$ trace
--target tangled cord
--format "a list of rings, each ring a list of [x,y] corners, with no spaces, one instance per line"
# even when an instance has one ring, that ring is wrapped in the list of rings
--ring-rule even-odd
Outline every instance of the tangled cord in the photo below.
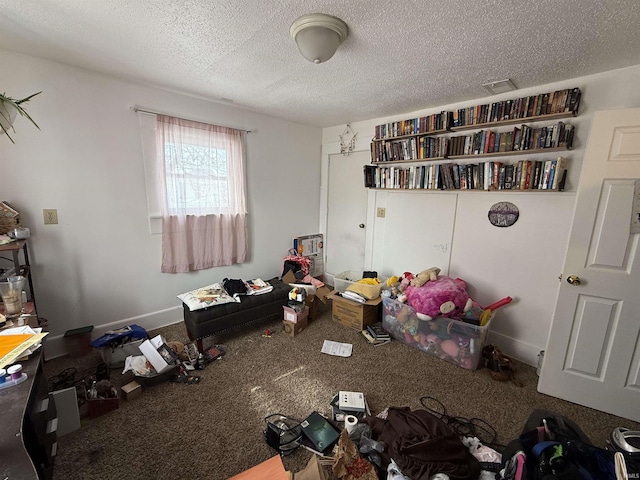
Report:
[[[490,447],[497,451],[503,450],[506,446],[496,443],[497,433],[493,426],[484,420],[479,418],[467,418],[459,416],[451,416],[447,414],[444,404],[435,398],[430,396],[422,396],[420,400],[421,405],[428,411],[448,425],[456,434],[462,437],[475,437],[479,439],[483,445]],[[431,401],[437,405],[437,409],[427,405],[427,401]]]
[[[76,387],[76,394],[79,405],[83,405],[86,401],[86,391],[89,387],[95,378],[91,369],[87,369],[80,372],[80,378],[77,378],[78,370],[74,367],[68,367],[59,373],[48,378],[48,391],[50,392],[72,387]]]

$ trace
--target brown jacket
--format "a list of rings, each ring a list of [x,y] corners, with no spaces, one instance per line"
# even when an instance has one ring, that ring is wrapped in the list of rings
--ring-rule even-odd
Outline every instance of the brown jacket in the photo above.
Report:
[[[392,458],[404,474],[414,480],[427,480],[433,475],[440,473],[448,475],[451,480],[477,480],[480,474],[480,466],[478,461],[468,450],[457,435],[442,421],[434,415],[424,410],[411,411],[408,407],[398,408],[391,407],[386,420],[375,417],[364,417],[372,432],[372,439],[385,442],[385,449],[381,456],[383,462],[382,466],[386,469]]]

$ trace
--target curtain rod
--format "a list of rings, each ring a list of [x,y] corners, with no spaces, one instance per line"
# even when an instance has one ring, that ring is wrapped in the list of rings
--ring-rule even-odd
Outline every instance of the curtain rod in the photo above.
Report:
[[[146,114],[155,115],[163,115],[170,116],[184,120],[193,121],[200,123],[207,123],[200,120],[196,120],[179,117],[166,113],[149,110],[135,105],[130,107],[132,111]],[[240,131],[246,133],[251,133],[251,130],[241,129],[236,127],[232,127],[223,125],[217,125],[226,128],[232,128]]]

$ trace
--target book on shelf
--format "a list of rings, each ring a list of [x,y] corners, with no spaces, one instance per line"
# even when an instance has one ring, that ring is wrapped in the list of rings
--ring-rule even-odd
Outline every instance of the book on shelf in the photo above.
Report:
[[[504,167],[504,179],[502,183],[502,188],[505,189],[509,190],[513,188],[514,174],[514,166],[511,164],[505,164]]]
[[[542,171],[541,174],[540,182],[538,188],[539,190],[547,189],[548,185],[549,176],[551,172],[551,162],[552,161],[548,160],[544,162],[544,166]]]
[[[515,166],[514,171],[513,189],[521,189],[522,175],[522,171],[524,162],[525,161],[519,160]]]
[[[551,189],[554,190],[559,190],[564,188],[563,182],[566,175],[566,168],[567,158],[560,156],[557,160],[555,173],[552,184]]]
[[[546,189],[550,190],[552,187],[556,171],[557,160],[552,160],[549,172],[549,175],[546,184]]]

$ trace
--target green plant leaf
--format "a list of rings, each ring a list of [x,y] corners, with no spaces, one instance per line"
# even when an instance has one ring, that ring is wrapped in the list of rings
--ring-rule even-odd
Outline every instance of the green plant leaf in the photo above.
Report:
[[[16,99],[9,97],[4,93],[0,95],[0,103],[12,106],[22,116],[28,119],[36,128],[41,129],[38,125],[22,106],[22,104],[26,103],[34,97],[42,92],[40,91],[22,99]],[[3,129],[9,139],[15,144],[15,142],[9,133],[7,129]],[[5,114],[0,111],[0,114],[4,120],[8,123],[9,119]],[[15,129],[11,123],[10,127],[15,133]]]

